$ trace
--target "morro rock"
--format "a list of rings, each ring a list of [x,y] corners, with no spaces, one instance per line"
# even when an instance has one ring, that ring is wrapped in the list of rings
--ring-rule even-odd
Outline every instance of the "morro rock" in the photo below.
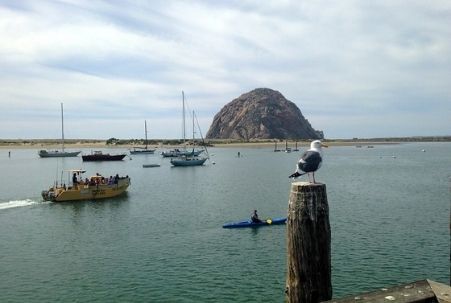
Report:
[[[235,99],[223,107],[215,116],[211,126],[206,135],[206,139],[243,139],[247,141],[253,139],[322,139],[323,135],[321,131],[314,130],[306,118],[305,119],[300,110],[294,103],[286,99],[280,92],[266,88],[259,88],[247,93],[246,93]]]

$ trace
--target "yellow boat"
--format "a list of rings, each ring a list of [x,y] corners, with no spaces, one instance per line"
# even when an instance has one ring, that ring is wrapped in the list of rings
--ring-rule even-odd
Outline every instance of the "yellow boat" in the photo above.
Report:
[[[83,170],[75,169],[68,171],[69,175],[68,185],[64,184],[56,184],[47,190],[42,191],[41,195],[45,201],[60,202],[82,200],[92,200],[116,197],[126,191],[130,184],[130,179],[128,176],[124,177],[119,177],[118,175],[109,177],[104,177],[99,174],[83,180],[82,175],[85,171]],[[72,181],[70,178],[72,175]]]

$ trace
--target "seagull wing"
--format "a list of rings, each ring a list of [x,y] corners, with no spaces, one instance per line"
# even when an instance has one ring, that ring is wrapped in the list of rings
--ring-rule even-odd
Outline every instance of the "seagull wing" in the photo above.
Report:
[[[298,168],[303,171],[306,172],[311,172],[315,171],[320,167],[322,160],[320,152],[309,150],[302,155],[298,163]]]

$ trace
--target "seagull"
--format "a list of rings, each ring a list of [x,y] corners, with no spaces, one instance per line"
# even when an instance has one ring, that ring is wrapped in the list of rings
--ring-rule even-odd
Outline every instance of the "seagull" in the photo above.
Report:
[[[319,140],[314,140],[316,141],[311,142],[310,148],[302,155],[298,162],[296,167],[296,171],[288,177],[295,179],[307,173],[309,177],[309,181],[311,184],[310,177],[311,173],[313,178],[313,183],[315,184],[314,172],[320,168],[322,161],[322,151],[321,147],[329,147],[324,144]]]

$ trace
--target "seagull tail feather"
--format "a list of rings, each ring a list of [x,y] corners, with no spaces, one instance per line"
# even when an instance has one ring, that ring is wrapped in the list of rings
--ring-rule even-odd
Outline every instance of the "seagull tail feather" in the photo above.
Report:
[[[294,173],[288,177],[291,178],[297,178],[307,173],[302,173],[302,174],[298,172],[296,172]]]

